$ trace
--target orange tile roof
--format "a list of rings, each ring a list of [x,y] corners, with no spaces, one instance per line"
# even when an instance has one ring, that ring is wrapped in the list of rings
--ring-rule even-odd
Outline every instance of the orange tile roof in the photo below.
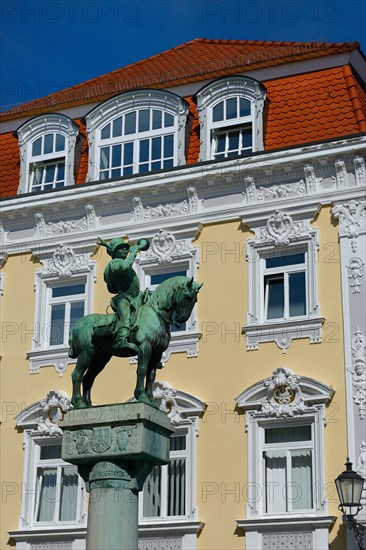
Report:
[[[198,81],[204,78],[214,78],[245,70],[276,65],[350,51],[358,48],[358,42],[347,43],[291,42],[247,41],[239,40],[212,40],[199,38],[153,56],[106,74],[52,94],[43,98],[31,101],[0,114],[0,120],[5,120],[34,115],[45,111],[57,111],[67,107],[101,101],[113,95],[131,89],[152,87],[161,88]]]
[[[353,74],[349,66],[345,66],[271,80],[263,82],[267,92],[264,138],[265,150],[301,144],[355,134],[366,131],[366,93]],[[12,133],[0,135],[0,197],[16,195],[19,182],[19,150],[17,140]],[[191,117],[191,129],[187,151],[187,164],[194,164],[199,160],[200,132],[198,116],[194,98],[186,97]],[[85,183],[88,160],[88,148],[85,124],[78,118],[75,122],[80,126],[80,137],[84,140],[82,150],[81,158],[76,177],[76,184]],[[222,44],[234,46],[238,43],[234,41],[199,41],[198,44]],[[196,45],[197,40],[189,44]],[[273,45],[278,43],[263,43]]]
[[[362,116],[358,111],[359,100],[356,89],[353,84],[355,80],[349,68],[351,74],[346,78],[345,69],[340,67],[331,69],[264,82],[266,88],[269,105],[265,136],[265,149],[271,149],[348,135],[364,131],[358,120]],[[350,92],[356,97],[351,97]]]
[[[11,133],[8,133],[0,135],[0,197],[6,197],[16,195],[19,183],[19,178],[20,156],[17,138]]]

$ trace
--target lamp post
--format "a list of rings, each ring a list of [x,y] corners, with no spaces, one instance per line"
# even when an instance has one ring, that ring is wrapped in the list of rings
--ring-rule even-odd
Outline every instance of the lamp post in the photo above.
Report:
[[[352,464],[347,456],[347,460],[345,464],[346,468],[336,479],[335,481],[340,503],[339,508],[346,517],[349,527],[353,529],[360,550],[365,550],[365,526],[355,520],[355,517],[363,507],[360,503],[364,482],[365,480],[358,474],[352,470]]]

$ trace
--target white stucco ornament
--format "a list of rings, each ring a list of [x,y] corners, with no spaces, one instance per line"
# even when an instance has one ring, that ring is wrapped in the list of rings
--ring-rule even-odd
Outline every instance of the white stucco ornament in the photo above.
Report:
[[[62,435],[62,431],[58,425],[59,421],[63,419],[64,414],[72,407],[71,402],[67,394],[60,390],[51,390],[44,399],[39,402],[42,408],[42,418],[37,427],[37,431],[43,435],[52,436],[57,436]]]
[[[271,377],[264,380],[264,385],[267,389],[266,403],[262,406],[262,413],[271,416],[292,416],[305,412],[305,404],[302,395],[299,383],[301,379],[290,369],[280,367],[273,372]]]

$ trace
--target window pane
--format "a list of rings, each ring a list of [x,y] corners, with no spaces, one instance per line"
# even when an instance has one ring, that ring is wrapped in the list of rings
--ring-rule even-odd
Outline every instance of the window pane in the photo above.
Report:
[[[151,170],[157,170],[161,169],[161,162],[160,160],[158,161],[152,162],[151,165]]]
[[[174,125],[174,119],[173,115],[166,113],[165,114],[165,127],[170,127]]]
[[[37,521],[54,521],[54,512],[57,495],[56,487],[57,477],[57,472],[56,468],[50,469],[38,469],[37,482],[42,485],[40,488],[38,508]]]
[[[139,167],[139,172],[144,173],[148,172],[149,170],[149,164],[147,163],[145,164],[140,164]]]
[[[290,317],[297,316],[306,315],[306,297],[305,276],[305,272],[301,272],[297,273],[293,273],[289,275],[289,299]]]
[[[184,435],[182,436],[172,436],[170,439],[170,450],[172,451],[185,450],[186,448],[186,436]]]
[[[304,441],[311,441],[312,438],[311,433],[311,428],[310,424],[305,426],[290,427],[280,428],[265,428],[265,444],[278,443],[282,443]]]
[[[291,475],[291,504],[293,510],[301,510],[313,508],[312,487],[312,454],[311,450],[291,451],[291,466],[292,470]]]
[[[249,129],[242,130],[242,147],[243,149],[247,149],[252,148],[252,130],[248,128]]]
[[[123,169],[123,173],[124,177],[126,175],[131,175],[133,172],[133,167],[131,166]]]
[[[153,129],[158,129],[162,127],[162,112],[159,110],[153,110]]]
[[[34,156],[41,155],[41,151],[42,139],[41,137],[34,141],[34,142],[32,146],[32,155]]]
[[[109,155],[110,147],[104,147],[101,149],[100,168],[102,170],[109,168]]]
[[[134,111],[134,112],[126,114],[125,117],[125,129],[124,131],[125,135],[131,134],[136,132],[136,111]]]
[[[234,131],[236,132],[230,132],[229,135],[229,151],[238,151],[239,149],[239,131]]]
[[[125,143],[124,146],[124,163],[123,161],[124,166],[129,165],[133,163],[133,146],[134,144],[130,142],[131,143]]]
[[[62,521],[76,520],[77,500],[78,476],[76,465],[70,467],[66,467],[62,469],[61,492],[60,501],[60,505],[59,520]]]
[[[139,157],[140,162],[145,162],[149,160],[149,140],[147,139],[140,141],[140,159]]]
[[[40,448],[40,459],[43,460],[56,459],[61,458],[61,445],[41,445]]]
[[[109,122],[101,131],[101,139],[108,139],[110,136],[110,129],[111,125]]]
[[[45,183],[49,183],[54,182],[55,178],[55,170],[56,166],[53,164],[49,165],[46,165],[45,168],[46,173],[45,174]]]
[[[51,153],[53,152],[53,144],[54,134],[46,134],[44,138],[44,154]]]
[[[171,157],[173,156],[173,135],[169,135],[164,137],[164,158]]]
[[[223,120],[224,115],[223,112],[223,106],[224,104],[222,100],[221,102],[216,105],[215,106],[213,109],[213,122],[215,122]]]
[[[240,116],[249,116],[251,113],[251,103],[249,100],[242,98],[240,98]]]
[[[140,110],[139,113],[139,121],[138,132],[147,131],[150,129],[150,111],[148,110]]]
[[[287,255],[276,257],[266,259],[266,267],[269,268],[286,266],[291,265],[301,264],[305,262],[305,253],[300,253],[298,254]]]
[[[121,165],[121,145],[116,145],[112,147],[112,167],[120,167]]]
[[[155,466],[152,471],[146,479],[144,484],[143,491],[143,517],[157,517],[161,515],[161,466]]]
[[[285,451],[269,451],[264,454],[265,464],[265,478],[266,500],[266,513],[283,513],[287,511],[287,489],[286,462]]]
[[[113,131],[112,133],[113,137],[117,137],[122,135],[122,117],[119,117],[113,121]]]
[[[58,304],[52,306],[51,311],[51,326],[50,341],[50,345],[59,345],[64,343],[64,337],[65,315],[65,304]]]
[[[57,297],[61,297],[73,295],[82,294],[85,292],[85,284],[81,283],[82,284],[76,284],[72,285],[62,286],[53,287],[52,290],[52,297],[56,298]]]
[[[76,322],[84,316],[84,303],[85,302],[81,301],[79,302],[75,302],[71,303],[70,310],[70,329],[73,327]]]
[[[265,276],[265,288],[267,299],[267,319],[283,318],[284,314],[284,280],[283,276]]]
[[[226,101],[226,119],[230,119],[237,118],[237,98],[231,98]]]
[[[65,148],[65,137],[60,134],[56,134],[56,146],[55,150],[58,151],[63,151]]]
[[[163,168],[164,166],[164,168],[168,168],[173,167],[173,159],[167,159],[169,160],[164,160]]]
[[[65,164],[63,163],[58,163],[57,168],[57,176],[56,181],[60,182],[64,182],[65,178]]]
[[[216,137],[216,153],[221,153],[225,151],[225,146],[226,134],[218,134]]]
[[[185,515],[185,498],[186,490],[185,492],[186,476],[186,466],[185,459],[174,459],[170,461],[168,468],[168,516],[176,516]]]
[[[160,159],[161,157],[161,138],[159,137],[152,139],[152,160]]]
[[[34,171],[34,174],[33,185],[40,185],[42,182],[42,177],[44,169],[44,167],[36,167]]]
[[[178,271],[163,273],[152,274],[151,277],[151,285],[157,285],[166,280],[176,276],[186,276],[187,272],[182,270],[183,271]]]

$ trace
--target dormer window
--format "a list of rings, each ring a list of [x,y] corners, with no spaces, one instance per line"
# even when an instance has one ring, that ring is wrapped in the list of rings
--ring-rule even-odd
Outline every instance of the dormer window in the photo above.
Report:
[[[19,193],[43,191],[63,187],[74,183],[75,151],[75,146],[79,128],[70,118],[59,114],[50,114],[36,117],[27,122],[18,129],[19,144],[21,155],[21,168]]]
[[[186,102],[174,94],[157,90],[142,90],[122,94],[109,100],[96,108],[86,117],[90,147],[88,176],[90,180],[102,180],[127,176],[132,174],[143,173],[172,167],[185,163],[184,150],[184,140],[186,120],[188,109]]]
[[[245,77],[230,77],[212,82],[197,93],[197,103],[201,126],[201,149],[200,160],[218,160],[248,154],[263,149],[263,108],[265,97],[264,88],[255,80]]]

